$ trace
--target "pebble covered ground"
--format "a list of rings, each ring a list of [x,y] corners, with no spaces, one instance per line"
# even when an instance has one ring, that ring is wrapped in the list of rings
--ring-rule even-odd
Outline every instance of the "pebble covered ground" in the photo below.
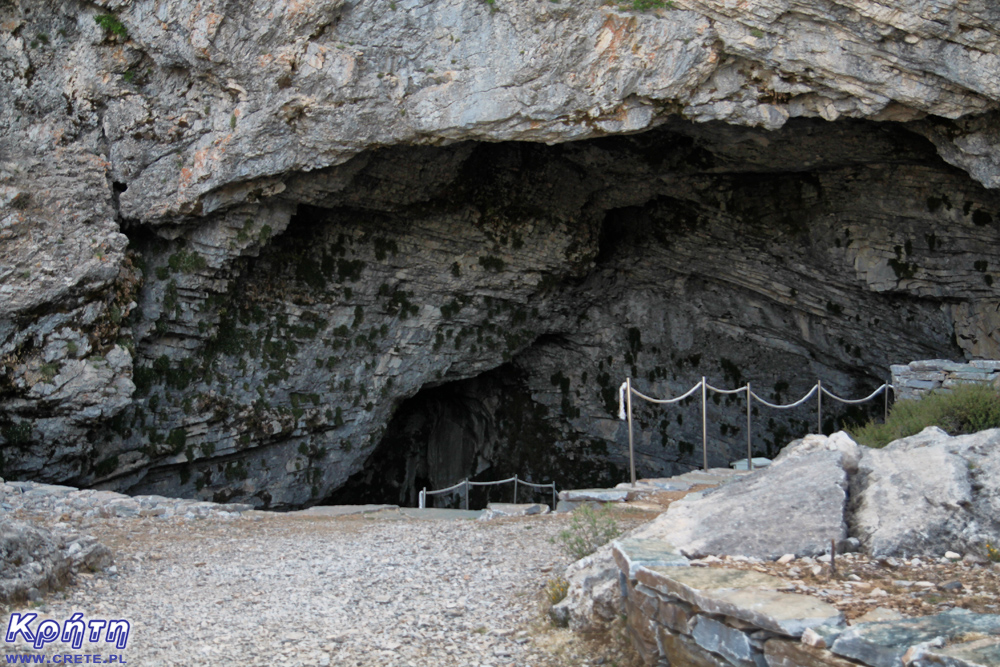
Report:
[[[524,517],[481,522],[406,519],[393,510],[343,517],[315,517],[249,512],[242,516],[85,518],[80,526],[113,549],[116,563],[111,571],[79,575],[77,583],[29,608],[42,618],[67,619],[78,610],[91,617],[127,618],[134,628],[125,653],[128,663],[145,667],[224,664],[302,666],[499,666],[629,665],[633,658],[625,645],[609,635],[587,639],[552,627],[544,615],[544,587],[570,561],[554,539],[569,521],[565,516]],[[54,644],[40,652],[56,654],[62,646]]]

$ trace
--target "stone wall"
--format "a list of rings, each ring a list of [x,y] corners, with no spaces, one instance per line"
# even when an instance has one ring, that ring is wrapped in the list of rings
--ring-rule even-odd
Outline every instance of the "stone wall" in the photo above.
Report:
[[[967,363],[962,363],[945,360],[918,360],[905,365],[891,365],[892,383],[895,388],[895,398],[899,400],[916,399],[933,390],[941,388],[950,388],[960,384],[972,383],[985,384],[996,387],[1000,386],[1000,360],[973,360]]]
[[[631,538],[614,543],[613,552],[618,565],[629,634],[645,665],[676,665],[706,667],[848,667],[852,665],[921,667],[944,664],[959,667],[993,664],[1000,646],[1000,615],[976,614],[959,608],[926,617],[847,623],[837,608],[810,595],[795,593],[785,580],[759,572],[718,567],[696,567],[662,540]]]

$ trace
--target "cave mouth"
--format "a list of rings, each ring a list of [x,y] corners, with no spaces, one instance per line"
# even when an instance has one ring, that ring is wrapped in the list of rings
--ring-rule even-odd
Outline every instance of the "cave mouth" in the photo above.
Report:
[[[468,352],[481,356],[504,327],[525,326],[525,318],[502,321],[505,312],[527,312],[532,342],[489,366],[451,361],[435,379],[426,378],[395,409],[361,468],[322,502],[417,505],[419,491],[446,488],[465,478],[486,482],[514,476],[563,488],[608,487],[627,480],[627,431],[617,419],[617,387],[626,376],[647,395],[666,397],[687,389],[703,376],[716,386],[734,388],[750,380],[760,395],[779,404],[803,395],[819,379],[841,396],[862,397],[888,379],[888,366],[914,359],[959,356],[952,303],[966,297],[925,288],[940,271],[966,262],[975,299],[992,285],[982,275],[996,230],[976,214],[1000,203],[996,197],[940,158],[930,141],[898,123],[796,119],[778,131],[674,121],[644,133],[546,146],[512,143],[390,148],[373,157],[348,199],[339,201],[341,218],[388,201],[384,233],[393,228],[418,233],[427,220],[454,216],[485,230],[477,266],[455,265],[442,313],[452,307],[433,349],[475,340]],[[700,413],[694,403],[677,415],[640,406],[637,410],[636,465],[640,476],[668,476],[701,466]],[[746,455],[746,419],[736,398],[713,396],[708,406],[709,466],[723,466]],[[752,455],[773,456],[789,441],[815,429],[815,406],[769,414],[753,410]],[[880,415],[880,405],[854,407],[825,405],[823,433]],[[543,280],[507,292],[489,275],[541,271]],[[513,499],[511,486],[473,488],[470,506]],[[463,498],[457,493],[428,503],[456,507]],[[552,502],[542,491],[533,500]]]
[[[430,491],[447,488],[465,479],[478,483],[513,478],[542,485],[555,481],[558,489],[612,485],[625,480],[623,466],[596,465],[596,461],[579,465],[568,464],[566,457],[580,461],[572,443],[563,443],[549,421],[549,408],[532,399],[524,371],[515,361],[468,379],[423,388],[398,406],[381,440],[360,471],[324,500],[322,504],[392,504],[417,507],[421,488]],[[472,486],[469,491],[469,509],[481,509],[491,502],[538,502],[552,505],[552,491],[518,484],[516,500],[513,482],[504,485]],[[462,489],[451,493],[427,496],[427,507],[462,508],[465,501]]]
[[[927,140],[898,123],[798,119],[778,131],[673,121],[644,133],[553,145],[463,142],[442,146],[394,146],[366,153],[343,165],[289,177],[282,204],[226,226],[239,252],[223,294],[182,262],[198,244],[139,242],[150,269],[143,299],[146,394],[137,398],[125,435],[101,434],[153,460],[131,492],[265,502],[277,507],[370,502],[415,506],[420,488],[439,490],[465,478],[482,481],[512,477],[569,488],[613,486],[628,479],[628,428],[618,418],[618,386],[628,377],[647,396],[675,397],[704,377],[714,386],[732,389],[750,381],[757,395],[781,404],[800,397],[819,380],[838,396],[864,397],[888,378],[889,365],[920,359],[957,358],[989,347],[1000,274],[997,225],[1000,197],[941,159]],[[692,404],[686,412],[638,410],[635,449],[638,476],[666,477],[701,466],[701,416]],[[708,405],[709,466],[720,467],[746,455],[746,421],[741,399],[716,397]],[[753,454],[771,454],[815,427],[815,408],[754,416]],[[512,499],[513,486],[476,488],[470,504]]]

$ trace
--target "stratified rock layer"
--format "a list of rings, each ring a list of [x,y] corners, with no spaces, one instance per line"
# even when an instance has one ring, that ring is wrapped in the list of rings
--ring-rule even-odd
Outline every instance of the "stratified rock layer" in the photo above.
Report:
[[[818,379],[841,395],[864,395],[884,381],[888,365],[913,359],[999,356],[997,298],[998,125],[997,9],[985,2],[865,3],[675,1],[671,8],[643,11],[611,5],[407,0],[389,3],[172,1],[10,2],[0,6],[0,318],[0,471],[13,477],[270,506],[302,506],[342,493],[358,501],[414,503],[416,491],[476,475],[558,479],[562,486],[611,485],[623,479],[627,435],[616,417],[615,390],[626,375],[650,395],[676,395],[704,376],[731,387],[749,380],[774,401],[789,398]],[[699,414],[685,405],[671,411],[639,409],[636,448],[641,475],[673,473],[693,460]],[[737,398],[710,405],[709,459],[724,466],[745,434]],[[796,412],[756,415],[754,448],[771,454],[812,424],[811,407]]]

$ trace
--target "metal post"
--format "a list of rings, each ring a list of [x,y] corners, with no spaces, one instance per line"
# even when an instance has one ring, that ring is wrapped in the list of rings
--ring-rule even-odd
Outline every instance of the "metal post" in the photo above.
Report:
[[[702,419],[703,441],[703,470],[708,470],[707,453],[707,384],[704,375],[701,380],[702,398]]]
[[[518,486],[518,478],[516,474],[515,473],[514,480],[514,493],[513,500],[514,504],[517,504]]]
[[[747,403],[747,450],[748,470],[752,472],[753,468],[751,438],[751,387],[749,381],[746,386],[747,393],[746,397]]]
[[[817,380],[817,434],[822,435],[822,387],[821,380]]]
[[[465,496],[464,497],[464,509],[469,511],[469,482],[467,478],[464,481]]]
[[[557,504],[557,495],[556,486],[555,482],[552,482],[552,494],[553,500],[552,511],[555,511]]]
[[[883,385],[884,399],[884,423],[887,422],[888,416],[888,402],[889,384],[887,383]]]
[[[419,502],[418,504],[420,509],[425,509],[426,505],[426,487],[422,487],[424,488],[420,491],[419,498]]]
[[[633,431],[631,392],[631,381],[628,377],[626,380],[626,396],[628,424],[629,446],[630,472],[631,485],[634,487],[636,483],[636,476],[634,460]]]

